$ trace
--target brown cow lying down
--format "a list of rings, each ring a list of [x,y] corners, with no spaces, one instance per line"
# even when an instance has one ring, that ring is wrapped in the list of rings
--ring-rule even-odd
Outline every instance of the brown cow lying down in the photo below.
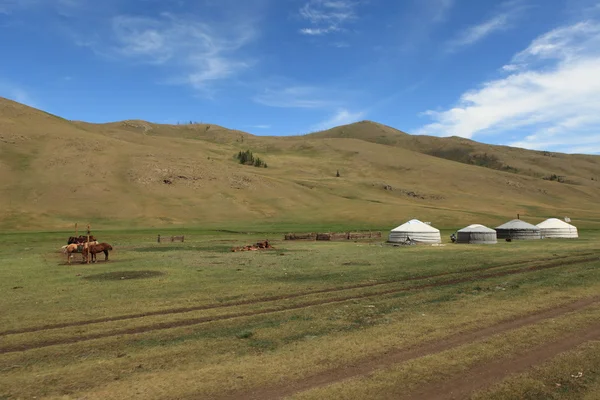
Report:
[[[92,262],[96,262],[96,254],[102,252],[105,254],[105,261],[108,261],[109,250],[110,251],[113,249],[111,245],[107,243],[102,243],[98,244],[90,245],[90,249],[84,248],[83,251],[83,255],[86,259],[87,261],[88,253],[91,254],[91,260]]]

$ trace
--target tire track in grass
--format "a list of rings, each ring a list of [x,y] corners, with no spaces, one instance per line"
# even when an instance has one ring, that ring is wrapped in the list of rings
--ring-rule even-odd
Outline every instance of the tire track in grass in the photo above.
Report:
[[[513,319],[502,321],[484,328],[465,332],[459,332],[445,338],[427,342],[412,348],[391,350],[381,355],[353,362],[352,364],[325,371],[296,381],[287,381],[283,384],[241,392],[232,393],[215,398],[219,400],[266,400],[279,399],[313,389],[323,387],[349,379],[362,377],[381,369],[389,368],[394,365],[441,352],[510,331],[538,323],[544,320],[561,316],[568,313],[579,311],[595,304],[600,301],[600,296],[596,296]],[[473,381],[469,379],[456,385],[453,390],[458,396],[448,397],[450,388],[443,385],[423,393],[415,393],[411,400],[424,399],[463,399],[465,395],[478,388],[478,381]],[[549,350],[549,357],[576,346],[589,340],[600,337],[600,324],[595,324],[592,328],[576,338],[569,338],[556,342],[554,348]],[[504,376],[499,372],[503,367],[506,375],[510,360],[484,366],[481,377],[484,385]],[[527,353],[519,364],[521,368],[525,369],[543,356],[545,345]]]
[[[315,306],[326,305],[386,295],[452,285],[469,282],[474,282],[485,279],[520,274],[554,268],[562,266],[579,264],[597,260],[597,257],[565,262],[545,264],[487,274],[471,277],[467,277],[419,285],[411,287],[390,289],[378,292],[361,294],[329,299],[324,299],[304,302],[288,306],[267,308],[267,309],[205,317],[192,318],[168,322],[158,323],[130,328],[70,337],[45,340],[8,346],[0,348],[0,354],[18,352],[58,345],[78,343],[92,340],[125,335],[132,335],[160,330],[191,326],[211,322],[283,312],[307,308]]]
[[[191,312],[258,304],[282,300],[289,300],[310,295],[332,293],[358,289],[382,286],[397,283],[407,282],[430,279],[446,276],[463,274],[473,272],[485,271],[519,265],[547,261],[553,261],[560,260],[571,261],[572,258],[594,255],[596,253],[583,253],[576,256],[569,256],[549,258],[538,260],[532,260],[520,261],[498,265],[483,267],[470,268],[459,271],[447,272],[435,274],[404,278],[402,279],[352,285],[334,288],[328,288],[282,295],[222,303],[216,303],[197,306],[166,309],[111,317],[107,317],[29,327],[14,329],[0,332],[0,337],[11,335],[74,327],[78,327],[95,324],[145,318],[152,316],[164,316]],[[591,261],[587,259],[583,262]]]
[[[426,390],[414,393],[405,399],[410,400],[446,400],[465,399],[473,392],[484,389],[504,379],[509,375],[522,373],[562,353],[575,348],[589,341],[600,339],[600,323],[580,332],[571,332],[567,337],[542,345],[511,358],[495,362],[481,363],[471,368],[456,379],[435,385],[429,386]]]

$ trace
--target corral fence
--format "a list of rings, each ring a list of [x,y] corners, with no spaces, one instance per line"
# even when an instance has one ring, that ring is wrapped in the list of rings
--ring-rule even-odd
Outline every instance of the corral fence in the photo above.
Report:
[[[185,238],[182,234],[182,236],[171,236],[163,237],[159,234],[157,237],[157,241],[158,243],[167,242],[176,242],[176,241],[184,243]]]
[[[374,239],[378,239],[382,238],[382,232],[348,232],[326,233],[289,233],[284,236],[285,240],[306,240],[329,241],[359,240]]]

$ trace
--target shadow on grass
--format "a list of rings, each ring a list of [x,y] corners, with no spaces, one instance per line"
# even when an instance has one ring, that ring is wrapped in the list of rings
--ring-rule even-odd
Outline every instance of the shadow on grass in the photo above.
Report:
[[[158,271],[118,271],[112,272],[92,275],[87,276],[82,279],[93,281],[116,281],[123,280],[140,279],[144,279],[156,277],[165,275],[165,273]]]

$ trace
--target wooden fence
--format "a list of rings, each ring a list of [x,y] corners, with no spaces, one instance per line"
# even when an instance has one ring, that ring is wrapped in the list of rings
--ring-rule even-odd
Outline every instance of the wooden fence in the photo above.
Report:
[[[159,234],[157,238],[157,242],[160,243],[167,241],[168,242],[173,242],[178,241],[183,243],[185,238],[182,234],[182,236],[177,236],[163,237]]]
[[[329,241],[358,240],[374,239],[378,239],[382,238],[382,232],[342,232],[340,233],[290,233],[285,235],[285,240],[306,240]]]

